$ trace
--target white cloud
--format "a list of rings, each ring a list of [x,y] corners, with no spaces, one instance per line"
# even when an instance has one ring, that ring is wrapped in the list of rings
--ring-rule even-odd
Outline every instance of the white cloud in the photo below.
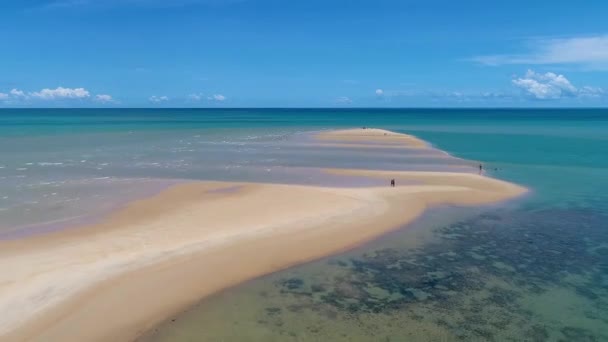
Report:
[[[202,93],[194,93],[189,95],[188,94],[188,99],[192,101],[196,101],[196,102],[205,100],[209,101],[222,102],[227,100],[227,97],[221,94],[215,94],[207,96]]]
[[[95,101],[103,103],[110,103],[114,102],[114,99],[112,97],[112,96],[105,94],[99,94],[95,96]]]
[[[564,76],[549,72],[544,74],[540,74],[528,69],[526,76],[512,80],[513,84],[523,90],[526,94],[538,99],[558,99],[564,97],[571,97],[576,95],[577,89]]]
[[[213,95],[208,97],[208,100],[222,102],[226,100],[227,98],[223,95],[219,94],[215,94]]]
[[[44,100],[67,99],[81,99],[90,97],[90,92],[83,88],[67,88],[59,87],[55,89],[51,89],[45,88],[38,92],[28,93],[32,97]]]
[[[26,94],[21,90],[16,89],[12,89],[10,92],[10,95],[16,97],[26,97]]]
[[[407,103],[404,101],[423,101],[421,102],[431,101],[434,103],[469,103],[473,104],[478,103],[480,104],[485,103],[506,103],[522,97],[521,95],[514,92],[490,91],[450,90],[428,89],[394,90],[385,89],[381,98],[384,102]]]
[[[156,103],[165,102],[169,100],[170,99],[166,96],[151,96],[149,99],[150,102]]]
[[[204,95],[200,93],[198,94],[191,94],[187,97],[191,100],[194,101],[199,101],[203,99],[204,97]]]
[[[46,88],[39,91],[27,92],[14,88],[7,93],[0,93],[0,100],[6,101],[13,104],[26,105],[32,104],[38,101],[77,100],[80,104],[83,101],[92,101],[102,103],[114,103],[116,102],[111,95],[103,94],[92,95],[89,91],[84,88],[70,88],[58,87],[54,89]]]
[[[602,88],[596,87],[585,86],[579,89],[579,95],[580,97],[591,98],[598,98],[602,97],[606,94],[604,90]]]
[[[519,54],[505,54],[478,56],[473,58],[473,60],[482,64],[494,66],[509,64],[529,64],[533,65],[554,64],[568,64],[581,65],[591,69],[601,69],[608,70],[608,35],[603,35],[580,37],[567,38],[537,39],[529,41],[530,48],[527,53]]]
[[[445,101],[465,103],[469,102],[488,103],[502,103],[522,101],[526,99],[547,100],[554,100],[567,98],[584,100],[597,99],[603,99],[608,97],[608,93],[601,88],[597,87],[585,86],[577,87],[564,75],[551,72],[539,73],[529,69],[523,76],[512,78],[511,83],[523,92],[507,91],[486,91],[480,92],[476,91],[444,90],[428,90],[420,89],[396,91],[394,90],[385,90],[380,93],[385,100],[391,100],[399,98],[406,98],[429,99],[436,101]]]
[[[579,89],[576,87],[563,75],[550,72],[543,74],[528,70],[525,76],[517,78],[511,81],[514,85],[523,90],[525,94],[531,96],[536,99],[543,100],[557,99],[571,97],[601,97],[604,93],[602,89],[588,86],[584,86]]]
[[[379,97],[384,95],[384,93],[383,89],[376,89],[375,92],[376,96],[380,96]]]
[[[479,94],[481,99],[484,100],[511,100],[514,98],[513,94],[501,92],[487,91],[480,94]]]
[[[338,104],[345,105],[353,104],[352,103],[353,101],[349,97],[343,96],[339,97],[334,101]]]

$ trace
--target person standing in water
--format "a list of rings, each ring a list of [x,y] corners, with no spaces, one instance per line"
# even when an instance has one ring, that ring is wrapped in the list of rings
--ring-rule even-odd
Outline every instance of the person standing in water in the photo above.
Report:
[[[483,165],[481,164],[479,164],[479,175],[481,175],[483,171]]]
[[[391,185],[391,187],[395,187],[395,181],[393,178],[390,183]]]

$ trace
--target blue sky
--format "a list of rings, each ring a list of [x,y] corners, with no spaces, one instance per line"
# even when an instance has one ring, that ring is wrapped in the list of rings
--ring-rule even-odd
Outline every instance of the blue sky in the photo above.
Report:
[[[608,106],[608,1],[527,1],[377,0],[1,0],[0,8],[0,107],[350,107],[397,107]]]

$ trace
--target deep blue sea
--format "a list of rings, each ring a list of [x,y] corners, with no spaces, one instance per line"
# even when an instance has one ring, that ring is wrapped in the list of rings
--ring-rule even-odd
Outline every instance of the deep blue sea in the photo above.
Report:
[[[492,176],[530,187],[531,195],[504,206],[471,210],[449,208],[433,211],[407,229],[351,252],[264,277],[202,302],[151,337],[158,340],[289,341],[507,341],[608,341],[608,109],[313,109],[212,109],[13,110],[0,110],[0,231],[9,232],[51,222],[58,224],[113,208],[119,199],[138,197],[179,180],[197,179],[265,181],[329,185],[337,180],[307,173],[307,168],[342,167],[450,170],[472,168],[482,162]],[[455,157],[449,162],[430,156],[414,165],[387,151],[353,162],[352,156],[340,159],[340,151],[301,146],[311,131],[362,126],[383,128],[416,135]]]

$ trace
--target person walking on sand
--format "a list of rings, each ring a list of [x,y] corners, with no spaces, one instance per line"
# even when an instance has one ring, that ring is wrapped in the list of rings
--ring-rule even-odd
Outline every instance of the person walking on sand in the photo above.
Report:
[[[390,183],[391,185],[391,187],[395,187],[395,179],[392,179]]]

